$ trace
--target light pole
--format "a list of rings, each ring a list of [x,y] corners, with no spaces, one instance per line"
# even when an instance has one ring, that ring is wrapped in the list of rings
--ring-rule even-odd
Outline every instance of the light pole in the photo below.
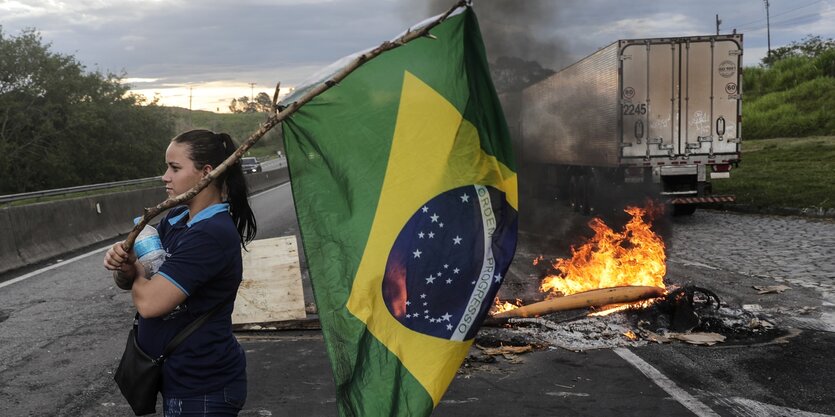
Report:
[[[769,5],[769,0],[764,0],[766,10],[767,18],[767,33],[768,49],[767,56],[770,57],[771,50],[770,35],[770,26]]]

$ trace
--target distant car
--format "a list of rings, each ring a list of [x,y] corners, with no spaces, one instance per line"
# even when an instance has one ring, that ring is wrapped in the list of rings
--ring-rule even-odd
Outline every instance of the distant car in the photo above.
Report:
[[[245,174],[252,173],[261,172],[262,170],[261,164],[259,163],[255,157],[242,157],[241,160],[242,169]]]

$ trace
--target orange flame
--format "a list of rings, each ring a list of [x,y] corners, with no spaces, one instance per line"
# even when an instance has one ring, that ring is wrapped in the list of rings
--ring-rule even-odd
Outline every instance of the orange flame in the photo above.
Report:
[[[540,290],[548,293],[549,298],[561,295],[567,295],[595,289],[622,286],[652,286],[664,288],[663,278],[666,272],[666,263],[665,246],[661,238],[651,230],[652,225],[650,215],[658,211],[658,207],[650,204],[645,208],[627,207],[624,211],[633,217],[619,234],[610,228],[599,218],[594,218],[588,224],[595,232],[595,236],[578,248],[572,247],[572,255],[570,259],[557,258],[552,265],[556,270],[560,271],[558,275],[549,275],[542,282]]]
[[[506,301],[502,303],[497,296],[494,301],[494,305],[490,313],[492,315],[506,311],[512,310],[522,305],[522,301],[517,298],[515,305],[511,303]]]

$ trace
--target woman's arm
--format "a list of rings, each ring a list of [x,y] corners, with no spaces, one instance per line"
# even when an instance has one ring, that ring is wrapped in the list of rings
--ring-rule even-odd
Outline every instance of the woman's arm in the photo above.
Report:
[[[159,317],[170,312],[187,298],[186,294],[163,276],[156,274],[149,279],[145,279],[146,271],[141,262],[137,262],[136,257],[133,253],[125,252],[122,246],[122,242],[117,242],[107,252],[104,259],[105,268],[114,272],[114,278],[121,289],[131,289],[133,302],[139,313],[143,318]],[[127,284],[126,286],[119,285],[120,282]],[[132,287],[128,284],[132,282]]]
[[[187,297],[185,293],[166,278],[159,274],[155,274],[149,279],[145,279],[145,271],[141,263],[137,263],[137,275],[134,280],[131,292],[134,305],[137,309],[138,313],[144,318],[152,318],[161,316],[173,311],[175,307],[185,301]]]

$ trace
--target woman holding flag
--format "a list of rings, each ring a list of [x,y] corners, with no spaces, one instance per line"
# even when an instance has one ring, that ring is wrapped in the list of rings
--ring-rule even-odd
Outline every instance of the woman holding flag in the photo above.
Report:
[[[132,298],[139,314],[137,341],[139,347],[151,357],[159,357],[168,343],[184,328],[200,316],[218,306],[218,310],[201,326],[182,342],[164,362],[162,389],[165,416],[236,416],[246,400],[246,361],[244,352],[232,333],[231,320],[235,295],[242,279],[241,247],[255,238],[256,222],[248,200],[246,183],[240,164],[236,164],[228,169],[212,184],[181,206],[173,208],[157,226],[166,257],[158,272],[149,277],[134,253],[125,253],[121,242],[114,244],[104,256],[104,265],[122,280],[132,281]],[[165,155],[167,169],[162,178],[169,197],[185,193],[224,161],[237,148],[229,135],[205,130],[192,130],[179,135],[170,142]]]

